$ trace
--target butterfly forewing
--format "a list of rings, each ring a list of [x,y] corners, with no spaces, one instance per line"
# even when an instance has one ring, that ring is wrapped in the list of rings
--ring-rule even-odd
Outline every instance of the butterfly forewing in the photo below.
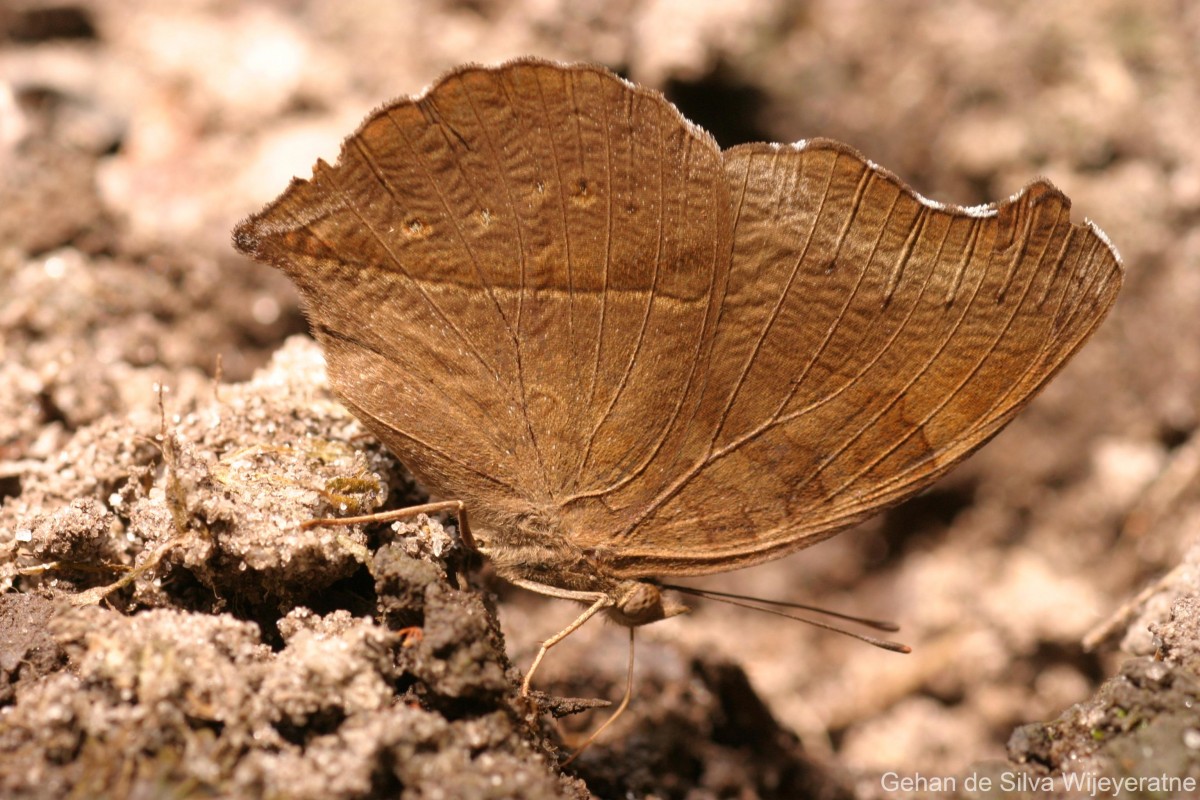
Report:
[[[337,166],[317,165],[312,181],[296,181],[279,200],[238,228],[238,246],[283,268],[301,287],[336,390],[418,477],[440,495],[466,500],[480,519],[554,508],[556,498],[605,487],[629,475],[662,444],[662,432],[688,411],[681,405],[701,361],[715,282],[723,273],[730,233],[726,183],[719,152],[708,135],[688,124],[656,93],[635,88],[599,68],[528,61],[497,70],[467,67],[443,79],[421,99],[399,101],[375,113],[344,145]]]

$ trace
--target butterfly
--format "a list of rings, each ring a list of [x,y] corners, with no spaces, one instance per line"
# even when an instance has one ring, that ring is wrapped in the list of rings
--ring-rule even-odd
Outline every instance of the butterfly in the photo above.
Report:
[[[449,73],[423,94],[384,105],[346,139],[334,167],[322,162],[234,232],[237,249],[284,271],[298,286],[336,393],[443,505],[470,514],[472,538],[501,576],[521,586],[588,606],[572,625],[543,644],[523,688],[549,648],[600,611],[632,629],[687,610],[660,590],[657,578],[708,574],[758,564],[812,545],[919,492],[1000,431],[1091,335],[1119,293],[1124,268],[1115,249],[1095,224],[1073,225],[1068,198],[1041,179],[999,204],[963,208],[930,201],[847,145],[826,139],[722,148],[660,95],[595,66],[522,59],[494,67],[466,66]]]

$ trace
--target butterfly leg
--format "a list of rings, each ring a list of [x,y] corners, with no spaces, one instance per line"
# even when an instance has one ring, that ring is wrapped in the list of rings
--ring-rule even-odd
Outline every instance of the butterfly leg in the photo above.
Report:
[[[579,628],[595,615],[606,608],[613,606],[615,602],[608,594],[597,592],[575,591],[524,580],[515,580],[511,582],[523,588],[549,596],[592,604],[578,618],[558,633],[543,642],[522,684],[521,696],[527,698],[532,677],[550,648],[557,644]]]
[[[587,738],[560,766],[564,767],[570,764],[610,726],[618,719],[627,708],[631,700],[634,674],[635,638],[636,627],[629,627],[629,654],[626,685],[624,695],[616,710],[591,734]]]
[[[468,522],[465,504],[460,500],[429,503],[365,515],[346,517],[312,519],[301,523],[303,529],[329,525],[351,525],[361,523],[380,523],[409,518],[422,514],[433,514],[451,512],[455,514],[460,535],[465,546],[472,550],[477,550]]]
[[[458,524],[459,536],[465,548],[475,552],[479,551],[470,529],[465,504],[461,501],[456,500],[429,503],[377,513],[348,517],[312,519],[301,523],[301,529],[307,529],[320,526],[341,526],[363,523],[383,523],[412,517],[421,514],[454,513]],[[354,556],[363,563],[367,563],[368,554],[362,546],[346,545],[358,553]],[[466,574],[460,571],[458,575],[461,582],[466,583]]]

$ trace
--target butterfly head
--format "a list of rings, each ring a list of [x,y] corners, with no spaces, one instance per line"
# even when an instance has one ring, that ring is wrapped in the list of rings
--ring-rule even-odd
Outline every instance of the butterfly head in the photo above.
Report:
[[[610,618],[622,625],[630,627],[640,626],[688,612],[689,607],[663,594],[657,586],[641,581],[627,580],[618,583],[612,594],[615,604],[608,611]]]

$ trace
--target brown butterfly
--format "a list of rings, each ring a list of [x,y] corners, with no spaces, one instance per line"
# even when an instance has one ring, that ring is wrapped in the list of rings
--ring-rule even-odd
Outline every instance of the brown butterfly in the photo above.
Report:
[[[753,565],[806,547],[917,493],[1001,430],[1088,338],[1117,296],[1122,277],[1120,257],[1097,226],[1071,224],[1068,198],[1042,179],[1002,203],[963,209],[929,201],[846,145],[829,140],[741,145],[725,151],[656,92],[628,83],[602,68],[525,59],[490,68],[469,65],[449,73],[423,94],[381,107],[345,142],[335,167],[322,162],[234,232],[237,249],[284,270],[299,287],[337,394],[434,495],[453,500],[433,508],[470,509],[477,546],[513,584],[589,605],[572,625],[543,645],[524,685],[549,647],[601,610],[631,628],[687,610],[661,593],[655,577],[698,575]]]

